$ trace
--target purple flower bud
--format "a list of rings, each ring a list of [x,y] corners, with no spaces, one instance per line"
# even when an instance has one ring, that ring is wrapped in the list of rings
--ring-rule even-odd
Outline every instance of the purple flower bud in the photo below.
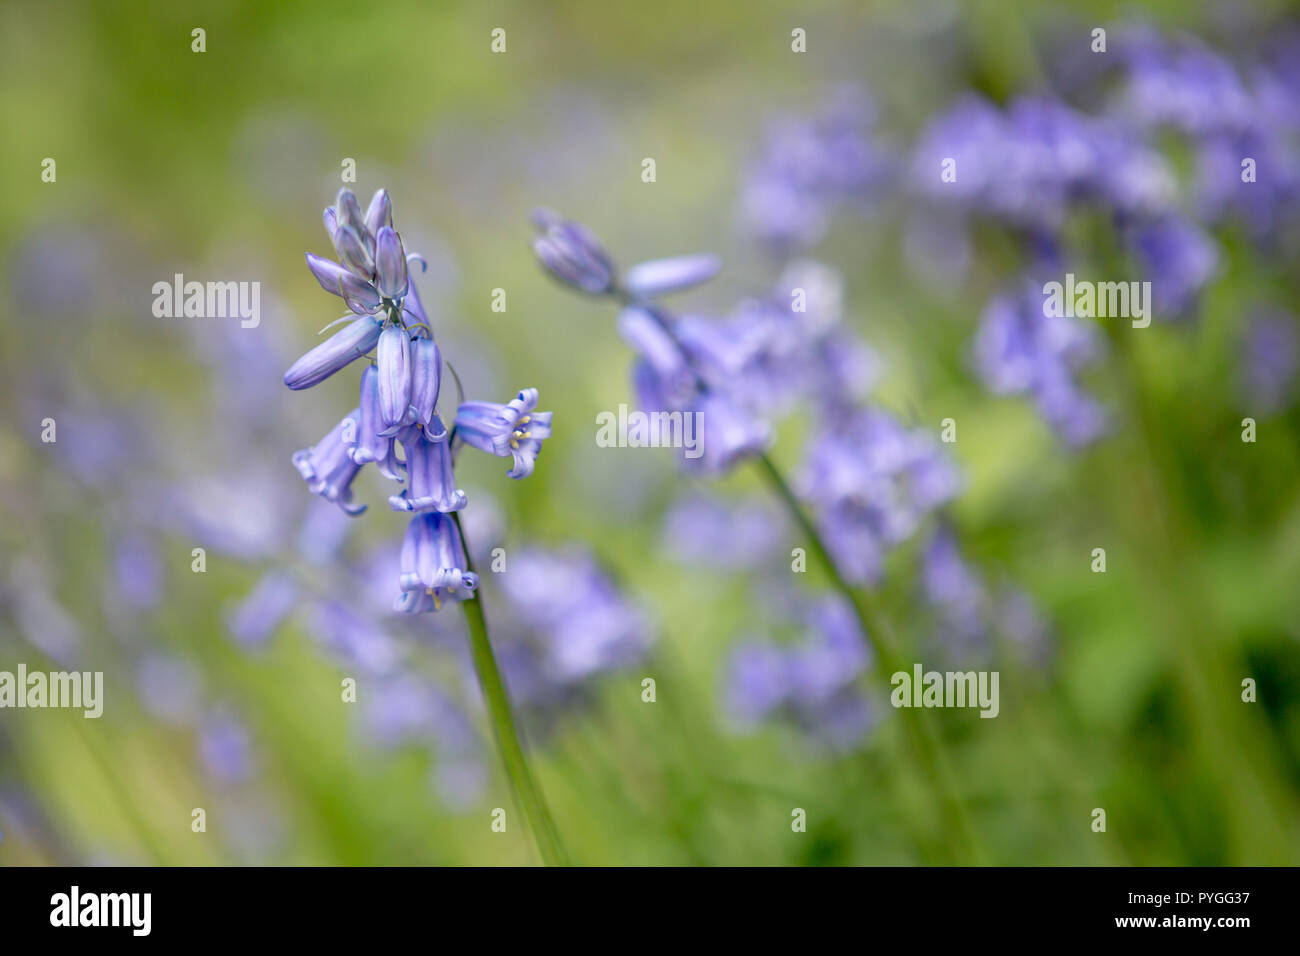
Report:
[[[366,212],[364,222],[367,231],[370,235],[377,236],[381,228],[385,226],[392,227],[392,208],[390,199],[385,189],[379,189],[374,194]]]
[[[364,235],[366,231],[366,222],[354,193],[345,187],[338,192],[335,208],[338,226],[342,228],[348,226],[353,227],[359,235]]]
[[[403,446],[406,451],[409,487],[400,494],[389,497],[390,507],[395,511],[425,512],[429,511],[450,512],[464,508],[467,502],[465,493],[455,487],[455,478],[447,430],[440,418],[434,416],[431,429],[412,427],[403,439]]]
[[[433,417],[440,391],[441,359],[439,348],[431,338],[414,339],[411,344],[412,378],[411,406],[415,409],[415,422],[427,427]]]
[[[379,335],[377,352],[380,425],[379,434],[385,436],[394,435],[398,430],[414,421],[414,414],[410,408],[412,388],[412,376],[410,350],[410,341],[406,329],[396,326],[389,326]]]
[[[378,385],[379,373],[377,367],[369,366],[363,371],[360,388],[360,419],[356,445],[352,446],[349,451],[352,461],[359,465],[375,462],[384,476],[393,480],[402,480],[403,463],[397,458],[394,437],[385,437],[380,435],[379,389]]]
[[[519,479],[531,474],[543,440],[551,435],[552,412],[534,412],[538,399],[538,390],[530,388],[519,391],[517,398],[507,405],[485,402],[466,402],[459,406],[455,422],[457,433],[466,443],[482,451],[502,457],[513,456],[514,466],[508,473],[508,477]]]
[[[336,206],[330,206],[325,208],[323,215],[324,224],[332,242],[335,241],[336,234],[338,229],[338,220]]]
[[[366,280],[373,280],[375,275],[375,264],[372,250],[357,229],[350,225],[341,225],[336,235],[336,246],[343,264],[354,274]]]
[[[722,267],[721,259],[715,255],[707,254],[660,259],[644,262],[627,269],[623,283],[625,290],[635,298],[648,299],[660,295],[678,291],[707,281],[715,276]]]
[[[399,235],[389,226],[384,226],[377,232],[375,264],[377,283],[380,293],[389,299],[399,299],[405,295],[408,287],[407,265],[404,250]]]
[[[380,337],[381,325],[368,316],[362,316],[298,359],[284,375],[284,382],[290,389],[301,390],[317,384],[374,348]]]
[[[596,237],[579,224],[562,219],[550,211],[540,210],[534,213],[533,222],[543,233],[533,241],[534,252],[543,266],[556,278],[581,290],[593,294],[604,294],[613,290],[615,270],[613,263]]]
[[[477,575],[466,570],[467,562],[462,541],[454,520],[447,515],[437,512],[428,512],[415,516],[409,525],[401,548],[399,585],[404,594],[398,599],[396,610],[411,612],[438,609],[442,599],[462,600],[471,596],[478,583]]]
[[[326,291],[344,298],[351,310],[357,314],[374,314],[381,305],[380,295],[373,285],[333,261],[308,253],[306,257],[310,269],[320,284]]]

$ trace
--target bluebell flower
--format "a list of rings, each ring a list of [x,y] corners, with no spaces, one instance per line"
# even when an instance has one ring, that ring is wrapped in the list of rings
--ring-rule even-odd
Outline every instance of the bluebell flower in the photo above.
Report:
[[[380,436],[390,436],[414,422],[416,413],[411,404],[412,387],[411,348],[410,336],[404,326],[390,325],[379,335],[377,353],[379,414]]]
[[[374,462],[385,477],[406,482],[406,487],[388,498],[391,509],[417,514],[408,527],[400,558],[398,609],[407,612],[437,611],[445,600],[471,597],[478,579],[469,571],[457,524],[445,515],[466,508],[467,496],[455,486],[454,451],[457,441],[514,460],[508,476],[519,479],[531,474],[542,443],[550,435],[552,412],[537,412],[537,389],[525,389],[510,403],[463,402],[457,411],[456,426],[450,433],[438,411],[443,360],[409,267],[424,260],[406,251],[392,220],[392,206],[385,190],[377,191],[364,214],[352,191],[343,189],[322,219],[338,254],[338,263],[309,254],[308,265],[324,289],[345,299],[358,319],[297,361],[285,375],[285,383],[296,390],[312,386],[373,349],[375,361],[361,372],[359,407],[314,447],[295,454],[293,461],[311,490],[355,515],[365,507],[352,504],[351,484],[361,467]],[[541,249],[557,269],[595,289],[613,283],[613,266],[581,227],[541,216]],[[691,269],[662,267],[644,274],[660,285],[684,282],[701,268],[698,263]],[[590,276],[601,267],[607,277],[598,284]],[[397,456],[399,442],[407,458]]]
[[[477,575],[467,570],[467,560],[459,531],[453,519],[443,513],[432,511],[416,515],[410,522],[401,547],[399,586],[402,592],[395,605],[396,610],[412,613],[439,608],[445,600],[464,600],[472,595],[478,584]]]
[[[411,405],[414,423],[428,428],[433,418],[440,392],[441,374],[441,353],[433,338],[418,338],[411,341]]]
[[[380,408],[379,370],[374,366],[368,366],[362,373],[360,389],[360,401],[355,445],[349,445],[348,454],[352,461],[359,466],[374,462],[384,476],[393,480],[402,480],[406,465],[397,457],[396,448],[397,437],[393,434],[383,435],[380,430],[384,428]]]
[[[543,440],[550,437],[552,412],[535,412],[538,400],[538,391],[532,387],[520,391],[516,398],[505,404],[476,401],[464,402],[458,407],[455,423],[455,434],[468,445],[493,455],[513,458],[513,466],[507,477],[521,479],[531,474]]]
[[[411,426],[401,439],[406,456],[408,488],[389,498],[390,507],[396,511],[418,512],[433,511],[448,513],[462,509],[467,505],[466,493],[456,488],[448,431],[439,417],[435,414],[429,427]]]
[[[357,439],[361,409],[355,409],[343,419],[314,447],[296,452],[293,457],[293,462],[311,492],[337,504],[351,515],[364,512],[366,505],[353,505],[351,484],[361,467],[349,454]]]

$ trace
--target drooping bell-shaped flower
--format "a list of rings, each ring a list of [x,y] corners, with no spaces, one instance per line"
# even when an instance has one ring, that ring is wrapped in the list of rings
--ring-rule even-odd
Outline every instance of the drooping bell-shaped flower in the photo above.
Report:
[[[381,336],[381,325],[369,316],[362,316],[298,359],[284,375],[284,382],[290,389],[299,390],[314,386],[375,347]]]
[[[432,511],[448,513],[464,508],[467,502],[465,493],[456,488],[448,431],[440,418],[434,415],[429,429],[414,425],[405,433],[402,442],[406,455],[408,487],[399,494],[389,497],[390,507],[395,511],[422,512]]]
[[[377,351],[380,434],[384,436],[394,435],[402,428],[414,421],[414,415],[411,411],[412,377],[410,340],[406,329],[398,326],[388,326],[378,337]]]
[[[408,285],[407,263],[402,243],[396,231],[390,226],[382,226],[378,232],[376,242],[375,264],[376,272],[376,283],[381,294],[388,299],[399,300],[405,296]]]
[[[411,374],[412,384],[410,404],[415,413],[415,422],[427,428],[433,419],[440,391],[441,369],[442,362],[439,348],[431,338],[420,338],[411,341]]]
[[[394,605],[397,610],[412,613],[437,610],[443,600],[463,600],[473,595],[478,583],[477,575],[467,570],[468,562],[461,537],[454,520],[447,515],[437,512],[428,512],[415,516],[408,526],[401,549],[399,585],[403,593]]]
[[[404,466],[396,454],[396,438],[391,436],[386,437],[379,434],[380,425],[378,380],[379,374],[377,367],[369,366],[363,371],[360,387],[359,424],[356,443],[348,450],[352,461],[359,465],[376,463],[381,473],[391,480],[401,480]]]
[[[462,403],[458,409],[455,423],[457,434],[468,444],[482,451],[502,457],[513,457],[514,465],[507,476],[518,480],[531,474],[543,440],[551,435],[552,412],[534,412],[538,399],[538,389],[529,388],[520,391],[516,399],[505,405],[478,401]]]
[[[349,514],[359,514],[365,510],[365,506],[352,504],[351,484],[361,467],[349,455],[350,447],[355,444],[359,427],[360,409],[355,409],[343,419],[314,447],[296,452],[293,457],[293,463],[307,484],[310,491],[338,505]]]

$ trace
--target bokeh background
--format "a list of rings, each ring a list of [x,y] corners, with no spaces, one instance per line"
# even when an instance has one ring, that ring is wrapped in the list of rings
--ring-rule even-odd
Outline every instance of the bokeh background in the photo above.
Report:
[[[368,513],[351,520],[309,494],[290,462],[355,403],[353,374],[292,394],[279,376],[339,311],[303,265],[303,252],[331,253],[320,219],[351,157],[362,201],[386,186],[406,245],[429,260],[419,290],[469,396],[501,401],[533,385],[556,421],[532,478],[510,482],[502,461],[466,453],[458,467],[475,552],[505,547],[507,573],[483,575],[487,611],[557,823],[574,858],[589,864],[953,863],[938,811],[869,664],[809,660],[835,622],[822,572],[790,573],[795,536],[751,468],[715,480],[681,472],[669,450],[597,448],[595,416],[634,399],[614,307],[561,288],[533,260],[529,212],[546,205],[588,225],[619,262],[709,250],[727,263],[717,281],[671,300],[678,310],[715,318],[777,293],[790,262],[811,259],[842,300],[831,317],[870,405],[934,439],[951,416],[959,441],[941,446],[961,485],[888,548],[871,588],[915,661],[1000,670],[1001,715],[931,711],[986,861],[1005,864],[1291,864],[1299,860],[1300,497],[1295,406],[1300,21],[1281,3],[694,3],[52,3],[0,8],[1,154],[0,668],[103,670],[106,712],[0,710],[0,864],[531,864],[537,859],[492,751],[456,610],[411,620],[392,615],[392,564],[404,525],[373,474],[356,484]],[[1148,330],[1088,319],[1018,355],[1091,396],[1066,410],[988,367],[1000,301],[1045,261],[1097,278],[1153,278],[1167,296]],[[261,282],[262,322],[154,317],[152,287],[173,277]],[[830,668],[830,683],[864,707],[845,719],[788,686],[756,705],[736,654],[753,647],[784,649],[787,668]],[[779,420],[772,458],[796,477],[820,423],[816,403],[798,402]],[[1102,118],[1113,154],[1076,146],[1078,117]],[[934,155],[959,155],[959,192],[940,191]],[[1237,155],[1261,157],[1254,190],[1237,183]],[[509,808],[507,833],[491,831],[494,807]],[[340,701],[342,678],[358,680],[357,703]],[[1107,28],[1108,52],[1090,51],[1095,26]],[[791,29],[807,30],[807,53],[791,52]],[[206,53],[191,52],[192,28],[206,29]],[[506,29],[507,53],[490,52],[495,27]],[[191,832],[194,807],[207,810],[207,832]]]

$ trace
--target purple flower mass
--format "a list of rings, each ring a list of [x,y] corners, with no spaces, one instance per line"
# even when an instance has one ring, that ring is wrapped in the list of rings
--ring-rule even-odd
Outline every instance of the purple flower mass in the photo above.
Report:
[[[865,638],[850,608],[840,599],[825,596],[797,603],[793,620],[782,622],[803,634],[795,644],[758,641],[744,642],[732,651],[725,678],[725,698],[731,718],[742,730],[779,715],[787,716],[815,743],[833,750],[847,750],[859,743],[875,724],[875,713],[858,681],[872,662]]]
[[[307,265],[325,290],[339,296],[358,318],[295,362],[283,378],[290,389],[309,389],[373,350],[374,358],[360,376],[359,405],[312,448],[297,452],[292,459],[311,491],[357,515],[366,508],[353,502],[352,483],[363,467],[373,462],[385,477],[407,485],[388,499],[393,511],[414,512],[401,549],[400,593],[395,608],[407,612],[437,611],[446,601],[472,598],[478,578],[470,571],[458,521],[451,516],[467,506],[467,497],[455,485],[454,464],[456,449],[462,444],[514,460],[508,477],[519,479],[531,474],[544,440],[551,435],[551,412],[537,411],[538,390],[525,388],[511,403],[464,402],[455,410],[455,427],[449,431],[438,411],[443,360],[407,266],[420,257],[407,254],[394,224],[388,192],[377,190],[364,215],[353,192],[341,189],[336,204],[325,209],[324,222],[340,261],[336,262],[308,254]],[[559,224],[552,242],[557,261],[594,269],[581,236]],[[397,445],[406,453],[399,459]]]
[[[989,390],[997,394],[1024,394],[1033,398],[1045,420],[1068,446],[1083,446],[1101,437],[1107,426],[1107,413],[1076,381],[1081,370],[1098,359],[1101,347],[1099,332],[1091,320],[1047,315],[1041,288],[1028,281],[1018,293],[998,296],[986,307],[974,344],[974,360],[977,372]]]

